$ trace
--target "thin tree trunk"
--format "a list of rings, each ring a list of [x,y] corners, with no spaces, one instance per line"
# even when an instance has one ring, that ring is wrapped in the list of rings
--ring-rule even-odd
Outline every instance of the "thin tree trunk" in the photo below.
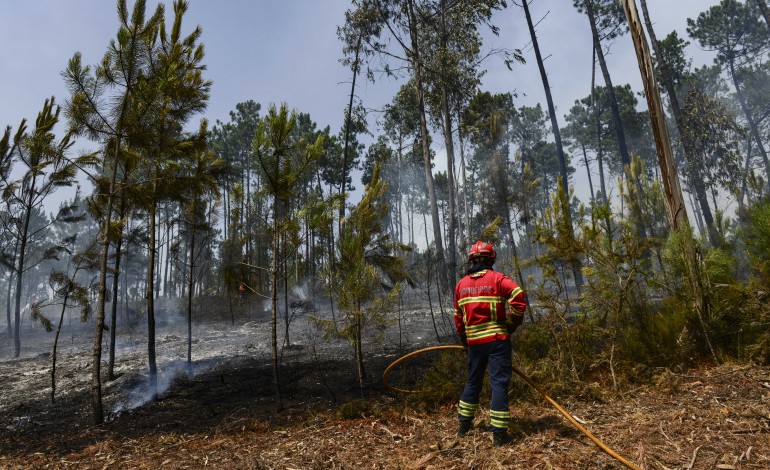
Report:
[[[714,225],[714,219],[709,205],[705,187],[702,181],[695,181],[694,184],[695,198],[699,206],[705,225],[707,236],[708,234],[709,241],[712,247],[719,247],[719,238]]]
[[[596,101],[596,48],[593,48],[593,55],[594,59],[592,67],[591,94],[591,106],[593,113],[596,127],[597,145],[597,162],[599,173],[600,185],[600,189],[602,196],[602,201],[606,206],[608,203],[608,197],[604,173],[601,122]]]
[[[457,249],[456,244],[457,220],[457,211],[455,190],[454,157],[454,144],[452,134],[452,121],[448,95],[445,82],[441,81],[441,86],[443,123],[445,144],[447,155],[448,203],[448,232],[447,237],[448,243],[447,264],[450,286],[454,286],[457,281],[456,258]],[[446,36],[445,11],[446,9],[445,0],[441,0],[441,7],[442,48],[446,49],[447,45]]]
[[[581,146],[584,159],[584,164],[586,169],[590,192],[592,202],[595,198],[595,193],[593,185],[589,162],[585,145]]]
[[[196,207],[196,203],[194,200],[192,211],[191,210],[192,216],[190,242],[190,257],[188,279],[187,306],[187,331],[188,335],[187,346],[187,353],[188,375],[192,376],[192,360],[191,356],[192,342],[192,303],[194,287],[195,251],[195,243],[196,229],[195,225],[197,212]]]
[[[279,249],[278,239],[279,235],[278,230],[278,221],[280,216],[279,203],[276,197],[274,204],[273,214],[274,218],[272,230],[273,238],[273,248],[271,272],[271,308],[272,312],[271,323],[271,341],[272,357],[273,383],[276,409],[280,411],[283,407],[282,406],[279,383],[279,370],[278,357],[277,334],[277,316],[278,266],[278,259]]]
[[[439,265],[439,275],[440,289],[448,290],[447,269],[443,246],[440,221],[432,171],[431,155],[428,143],[428,132],[421,72],[422,65],[420,60],[416,21],[414,17],[413,0],[408,0],[407,4],[410,27],[412,63],[414,70],[414,77],[418,95],[418,111],[419,115],[424,168],[432,218],[432,225],[437,258]]]
[[[345,138],[343,148],[343,165],[342,178],[340,188],[340,194],[344,197],[346,193],[348,164],[348,156],[352,117],[352,109],[356,83],[359,67],[359,57],[361,42],[361,35],[359,35],[356,48],[355,57],[353,65],[353,76],[345,125]],[[345,202],[339,207],[339,224],[341,224],[345,214]],[[341,230],[341,225],[337,228]]]
[[[122,136],[122,122],[126,109],[126,102],[129,97],[125,95],[123,109],[120,116],[115,147],[112,173],[107,198],[107,205],[101,230],[102,242],[100,257],[99,277],[95,331],[92,358],[91,396],[94,424],[102,424],[104,420],[101,386],[101,367],[102,345],[105,314],[106,293],[107,291],[106,282],[108,267],[110,236],[110,228],[112,220],[114,199],[116,188],[117,174]]]
[[[53,344],[52,353],[51,383],[51,403],[55,404],[56,382],[56,372],[57,354],[58,342],[63,323],[65,313],[69,296],[69,288],[65,293],[63,300],[60,316],[57,327]],[[69,267],[66,274],[69,275]]]
[[[561,135],[556,116],[555,108],[548,79],[536,35],[529,8],[529,0],[523,0],[522,4],[524,9],[532,42],[546,97],[549,115],[557,149],[562,187],[564,194],[564,201],[562,201],[565,208],[564,215],[569,231],[569,237],[574,239],[574,229],[571,214],[571,210],[569,186],[569,177],[567,169],[567,160],[564,152]],[[578,293],[582,290],[583,280],[581,269],[581,260],[576,256],[570,260],[570,263]]]
[[[111,325],[109,347],[108,372],[108,381],[115,380],[114,368],[115,362],[115,355],[117,320],[118,295],[122,252],[123,234],[121,233],[116,243],[115,254],[115,261],[113,277],[111,308]],[[125,196],[122,194],[118,213],[120,218],[123,218],[125,214]]]
[[[364,367],[362,345],[362,322],[361,318],[363,314],[359,303],[355,317],[354,328],[355,356],[359,386],[361,392],[363,392],[366,375]]]
[[[617,101],[614,88],[601,44],[599,34],[597,29],[593,6],[593,0],[584,0],[593,38],[593,47],[596,52],[609,96],[610,102],[610,106],[615,126],[616,137],[618,142],[618,147],[621,158],[621,162],[624,167],[631,163]]]
[[[750,200],[744,202],[744,198],[746,197],[747,193],[747,182],[749,169],[752,156],[752,140],[750,137],[747,141],[747,153],[744,165],[741,187],[737,200],[739,207],[739,213],[742,213],[744,209],[746,203],[751,203]]]
[[[163,291],[164,297],[169,299],[170,295],[171,285],[169,278],[171,261],[171,238],[173,234],[173,226],[167,204],[166,206],[165,214],[166,220],[166,247],[164,259]]]
[[[30,188],[28,199],[26,205],[26,212],[24,218],[24,222],[19,240],[19,249],[17,253],[16,278],[15,306],[14,315],[15,319],[14,346],[14,358],[18,358],[20,354],[21,343],[20,342],[20,314],[21,304],[23,275],[25,263],[26,247],[28,240],[29,231],[32,209],[32,203],[34,195],[34,190]],[[35,173],[29,187],[34,188],[37,174]]]
[[[8,335],[10,339],[14,339],[14,331],[11,310],[12,312],[11,302],[13,291],[13,287],[15,279],[15,268],[9,271],[8,286],[7,290],[6,305],[7,327]],[[14,260],[17,256],[18,252],[18,240],[16,240],[14,250]]]
[[[150,206],[148,218],[149,224],[148,265],[146,292],[147,317],[148,335],[147,339],[149,374],[149,383],[153,401],[157,398],[157,370],[155,340],[155,334],[154,288],[156,256],[156,207],[154,201]],[[157,171],[156,176],[157,181]]]
[[[463,191],[463,201],[465,222],[464,240],[461,246],[465,247],[469,244],[472,236],[471,233],[470,213],[468,197],[467,177],[466,170],[462,129],[462,126],[458,124],[458,140],[460,144],[460,150],[461,168]],[[458,123],[460,120],[458,117]]]

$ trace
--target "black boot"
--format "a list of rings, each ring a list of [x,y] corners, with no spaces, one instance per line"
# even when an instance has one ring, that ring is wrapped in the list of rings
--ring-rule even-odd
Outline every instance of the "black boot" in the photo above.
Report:
[[[514,438],[505,431],[499,431],[497,432],[493,432],[493,447],[499,447],[511,443]]]
[[[466,435],[472,428],[472,421],[470,420],[461,420],[463,421],[459,421],[458,434],[459,437],[462,437]]]

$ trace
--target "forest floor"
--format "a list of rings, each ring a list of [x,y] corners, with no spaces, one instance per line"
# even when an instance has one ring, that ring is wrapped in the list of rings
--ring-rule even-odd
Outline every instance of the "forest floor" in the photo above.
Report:
[[[86,334],[68,336],[60,353],[56,403],[51,405],[50,356],[28,347],[19,359],[10,359],[7,337],[0,339],[0,468],[156,468],[353,469],[448,469],[452,468],[581,469],[623,468],[535,394],[511,401],[513,444],[495,448],[485,427],[484,400],[473,430],[463,438],[456,437],[456,413],[453,402],[423,410],[410,408],[406,400],[387,391],[377,380],[386,366],[401,355],[395,350],[375,354],[367,361],[370,381],[362,401],[352,365],[345,343],[338,343],[335,355],[307,337],[283,353],[281,373],[283,410],[277,410],[266,338],[268,323],[251,323],[196,326],[194,374],[186,375],[186,332],[161,329],[158,338],[161,378],[159,399],[146,401],[145,340],[140,334],[124,340],[118,354],[117,379],[103,385],[106,423],[93,426],[90,399],[90,350]],[[736,364],[702,367],[679,374],[664,372],[654,384],[614,391],[595,383],[569,393],[560,392],[554,398],[596,436],[621,455],[645,469],[731,469],[770,468],[770,367]]]

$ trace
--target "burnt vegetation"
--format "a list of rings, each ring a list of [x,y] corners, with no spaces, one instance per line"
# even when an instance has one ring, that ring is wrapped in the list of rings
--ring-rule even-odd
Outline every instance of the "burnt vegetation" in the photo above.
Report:
[[[513,445],[492,449],[482,411],[468,437],[457,439],[455,405],[465,379],[464,357],[459,351],[429,352],[399,366],[388,379],[413,393],[395,396],[379,379],[388,364],[415,349],[457,343],[452,320],[453,283],[464,274],[466,249],[479,238],[496,244],[497,269],[517,280],[531,301],[514,341],[514,363],[607,444],[643,468],[768,468],[770,464],[770,164],[768,160],[770,19],[765,0],[722,0],[687,20],[688,41],[674,31],[658,40],[653,18],[666,13],[629,0],[573,0],[593,40],[595,74],[566,115],[557,117],[537,37],[538,4],[483,0],[353,0],[338,29],[343,63],[350,67],[351,87],[343,128],[319,127],[309,115],[284,104],[238,103],[226,122],[203,118],[212,85],[206,77],[203,30],[185,24],[186,0],[149,9],[145,1],[117,1],[116,33],[100,62],[89,67],[76,52],[62,74],[70,96],[45,100],[35,122],[7,128],[0,138],[0,310],[6,313],[0,328],[0,468],[184,468],[210,465],[220,468],[612,468],[621,465],[592,445],[521,380],[511,384]],[[539,66],[546,105],[518,105],[516,92],[493,93],[483,88],[484,65],[494,58],[512,68]],[[643,90],[612,82],[607,46],[632,35],[645,81]],[[534,58],[517,49],[486,52],[485,39],[512,15],[537,49]],[[391,102],[376,113],[356,95],[356,82],[396,79],[400,86]],[[691,41],[713,53],[714,64],[695,68],[687,52]],[[72,197],[52,212],[47,202],[55,191],[69,191]],[[80,155],[72,147],[79,140],[98,150]],[[78,182],[88,179],[93,192],[82,194]],[[574,188],[587,184],[589,194],[581,199]]]

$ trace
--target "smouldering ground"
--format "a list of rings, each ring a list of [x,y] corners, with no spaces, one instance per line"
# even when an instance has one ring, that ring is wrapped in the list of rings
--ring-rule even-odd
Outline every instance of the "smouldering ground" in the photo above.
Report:
[[[478,416],[476,428],[466,438],[456,438],[455,408],[449,403],[428,412],[408,408],[402,398],[386,392],[376,381],[384,367],[399,355],[394,352],[369,361],[372,384],[365,394],[366,405],[349,419],[339,418],[335,412],[343,404],[359,397],[348,355],[313,354],[311,343],[284,353],[284,410],[276,413],[269,362],[264,355],[249,352],[262,347],[244,340],[230,341],[223,357],[200,359],[203,366],[194,377],[178,376],[159,400],[109,415],[109,423],[92,427],[87,387],[73,387],[74,393],[63,393],[55,408],[48,404],[45,372],[50,366],[50,358],[38,356],[0,361],[0,468],[160,468],[352,469],[369,468],[394,469],[504,468],[527,469],[598,469],[623,467],[582,436],[555,410],[532,394],[512,404],[517,439],[511,446],[492,448],[490,435],[483,429],[486,416]],[[553,397],[598,437],[622,455],[646,469],[735,469],[770,468],[770,367],[728,364],[661,376],[658,385],[614,392],[595,384]],[[127,371],[118,381],[105,387],[111,411],[143,378]],[[87,378],[88,352],[73,353],[64,357],[73,381],[82,376]],[[161,337],[161,348],[176,345],[180,337],[167,334]],[[262,325],[241,325],[252,339]],[[209,331],[211,346],[224,334],[224,329]],[[137,347],[133,361],[142,362],[141,347]],[[12,383],[17,386],[13,394],[8,392]],[[201,338],[200,347],[210,343]]]

